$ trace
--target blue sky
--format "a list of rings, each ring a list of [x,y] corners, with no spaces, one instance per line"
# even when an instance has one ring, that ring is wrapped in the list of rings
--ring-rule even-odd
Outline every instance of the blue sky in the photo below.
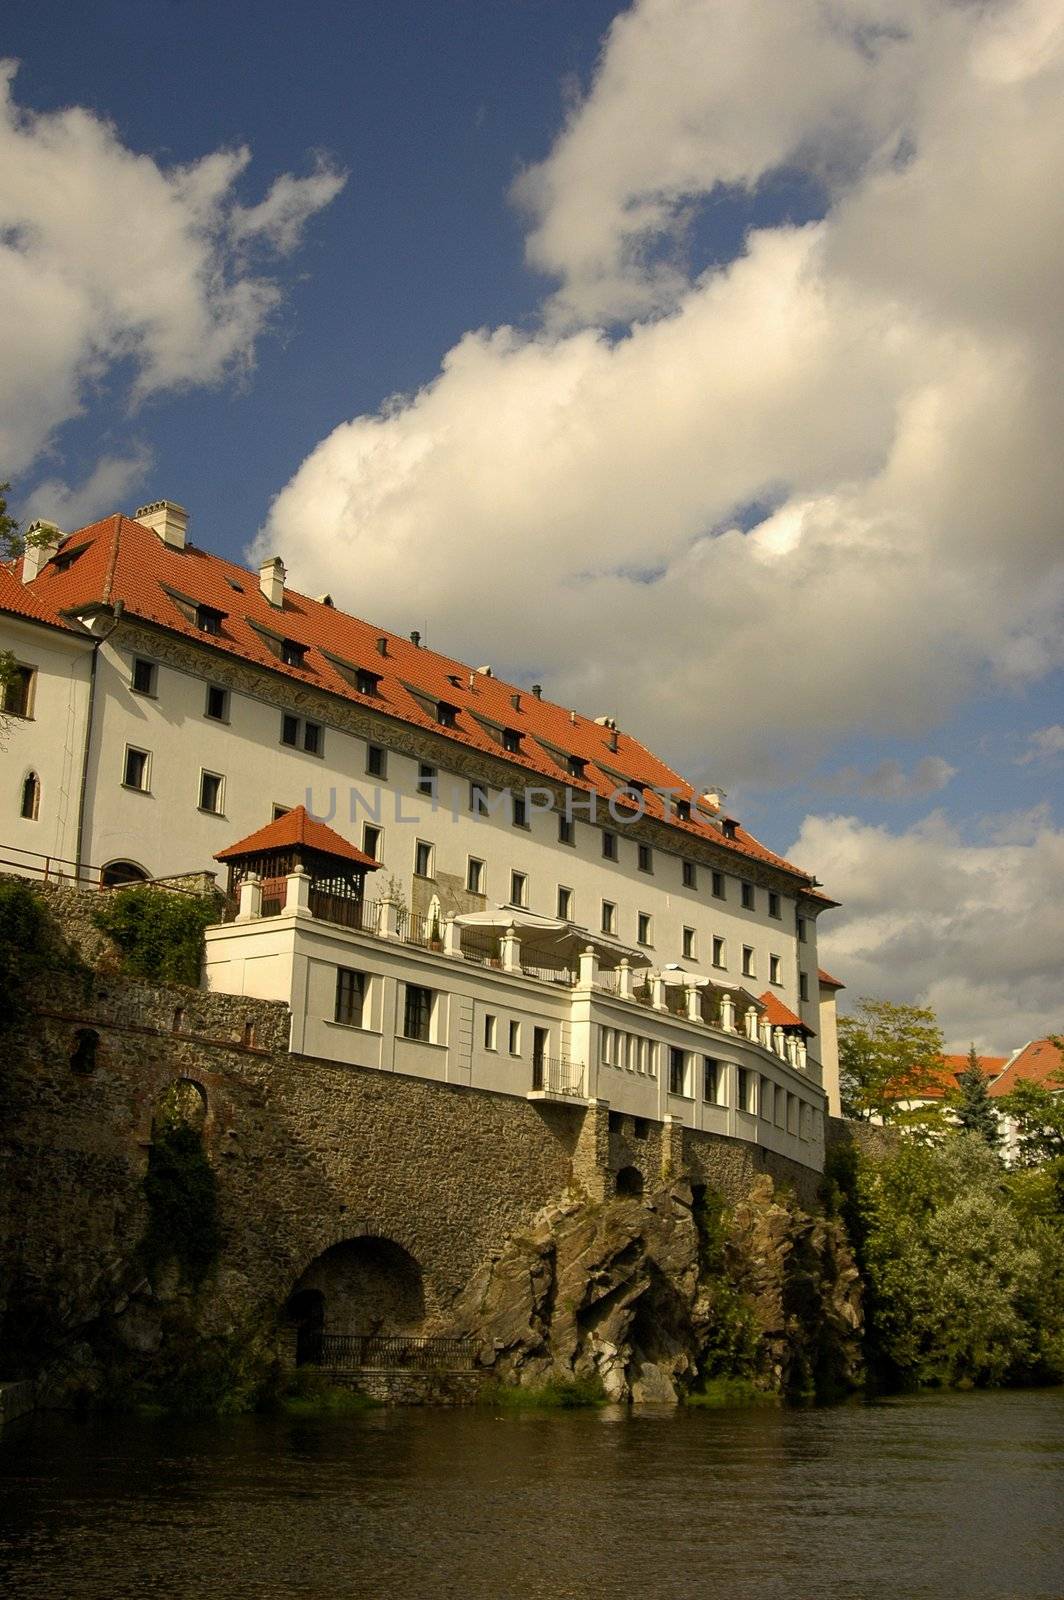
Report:
[[[0,54],[19,62],[0,170],[0,244],[27,272],[8,338],[19,374],[41,368],[28,387],[9,374],[7,447],[17,509],[48,516],[51,503],[88,516],[165,495],[191,508],[194,538],[233,557],[279,548],[300,588],[330,588],[353,609],[395,627],[423,627],[437,646],[541,679],[557,697],[617,715],[691,774],[723,785],[746,822],[848,899],[824,953],[862,988],[933,1000],[956,1033],[1004,1048],[1013,1035],[1054,1025],[1064,927],[1031,904],[1063,884],[1060,482],[1050,458],[1060,419],[1051,379],[1059,340],[1060,226],[1040,174],[1061,137],[1061,44],[1050,0],[1004,0],[996,17],[900,0],[841,0],[834,31],[812,0],[751,0],[742,13],[699,0],[474,0],[372,4],[111,3],[85,7],[8,0]],[[207,204],[174,176],[244,147]],[[179,239],[170,290],[166,251],[138,266],[144,236],[173,226]],[[976,953],[988,917],[1014,950],[1005,968]],[[293,177],[289,233],[264,200],[283,173]],[[880,914],[893,882],[902,884],[893,921]],[[234,310],[233,284],[261,300]]]

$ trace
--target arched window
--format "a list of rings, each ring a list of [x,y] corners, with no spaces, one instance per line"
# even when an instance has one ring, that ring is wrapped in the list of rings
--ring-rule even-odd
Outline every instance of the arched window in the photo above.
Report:
[[[39,815],[40,795],[40,781],[36,772],[30,771],[26,776],[22,784],[20,814],[22,818],[29,820],[37,820]]]
[[[617,1173],[615,1183],[615,1192],[620,1197],[641,1197],[644,1191],[644,1181],[642,1173],[635,1166],[628,1166],[623,1168]]]
[[[106,888],[113,888],[126,885],[147,882],[149,876],[141,867],[129,861],[119,860],[104,865],[101,874],[101,887]]]
[[[74,1044],[70,1058],[71,1070],[80,1075],[89,1076],[95,1071],[97,1063],[97,1050],[99,1043],[99,1033],[91,1028],[80,1028],[75,1033]]]

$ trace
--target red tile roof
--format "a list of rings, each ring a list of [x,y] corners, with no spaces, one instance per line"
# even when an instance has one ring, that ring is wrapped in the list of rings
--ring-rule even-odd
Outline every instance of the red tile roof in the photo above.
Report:
[[[902,1089],[896,1098],[918,1100],[939,1100],[956,1089],[958,1078],[968,1067],[968,1054],[944,1054],[919,1087],[910,1085]],[[1008,1060],[1007,1056],[977,1056],[978,1063],[987,1079],[994,1079]]]
[[[768,990],[758,998],[764,1006],[764,1015],[772,1026],[780,1026],[785,1028],[800,1029],[806,1036],[813,1037],[815,1033],[798,1016],[785,1005],[773,991]]]
[[[42,599],[20,583],[12,571],[0,564],[0,611],[21,616],[72,632],[70,624]]]
[[[672,789],[692,806],[692,821],[667,816],[661,798],[648,791],[645,812],[669,823],[678,833],[710,841],[737,857],[762,862],[792,876],[803,896],[831,905],[810,876],[770,850],[736,824],[731,837],[694,810],[697,795],[690,784],[634,738],[506,682],[286,588],[282,608],[274,608],[260,592],[258,575],[189,544],[183,549],[168,548],[154,532],[128,517],[115,515],[66,537],[60,553],[81,552],[64,572],[50,561],[31,585],[32,597],[55,612],[122,600],[126,613],[286,676],[507,761],[533,778],[537,775],[608,798],[625,779],[657,789]],[[208,606],[224,614],[220,635],[205,635],[180,607],[184,603]],[[286,665],[272,650],[265,634],[307,646],[303,666]],[[516,730],[522,737],[521,750],[506,753],[488,728]],[[375,695],[362,694],[350,679],[358,668],[380,677]],[[436,720],[435,707],[441,700],[456,708],[454,727],[442,728]],[[571,755],[587,763],[583,778],[570,774],[566,762]]]
[[[287,812],[242,840],[217,853],[214,859],[222,861],[300,845],[310,849],[356,862],[369,870],[377,870],[380,865],[328,826],[310,817],[302,805]]]
[[[1020,1081],[1034,1082],[1051,1089],[1064,1089],[1064,1055],[1053,1042],[1051,1038],[1043,1038],[1029,1043],[1010,1060],[990,1088],[990,1096],[998,1098],[1014,1089]]]
[[[838,990],[845,988],[843,983],[835,978],[823,968],[818,968],[817,976],[819,985],[822,987]]]

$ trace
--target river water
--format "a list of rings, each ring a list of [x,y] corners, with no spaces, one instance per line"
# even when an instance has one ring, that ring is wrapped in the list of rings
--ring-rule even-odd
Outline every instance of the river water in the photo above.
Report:
[[[638,1595],[649,1600],[813,1600],[927,1596],[929,1600],[1060,1600],[1064,1592],[1064,1390],[942,1396],[809,1411],[604,1411],[503,1415],[485,1411],[377,1411],[335,1418],[243,1418],[208,1423],[43,1416],[14,1423],[0,1439],[0,1590],[6,1597],[175,1597],[430,1600],[616,1600]]]

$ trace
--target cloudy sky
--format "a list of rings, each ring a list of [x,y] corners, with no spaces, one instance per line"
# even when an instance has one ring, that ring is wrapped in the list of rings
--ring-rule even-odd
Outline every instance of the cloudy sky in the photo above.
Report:
[[[91,7],[9,0],[0,29],[4,99],[0,120],[0,474],[15,481],[17,510],[71,526],[164,495],[190,507],[196,540],[235,556],[282,553],[293,582],[439,647],[547,687],[552,697],[616,717],[690,774],[725,787],[731,809],[845,902],[822,926],[823,958],[849,990],[934,1004],[952,1044],[1005,1050],[1064,1022],[1064,669],[1061,616],[1064,593],[1064,0],[573,0],[309,0],[301,6],[196,0],[104,0]]]

